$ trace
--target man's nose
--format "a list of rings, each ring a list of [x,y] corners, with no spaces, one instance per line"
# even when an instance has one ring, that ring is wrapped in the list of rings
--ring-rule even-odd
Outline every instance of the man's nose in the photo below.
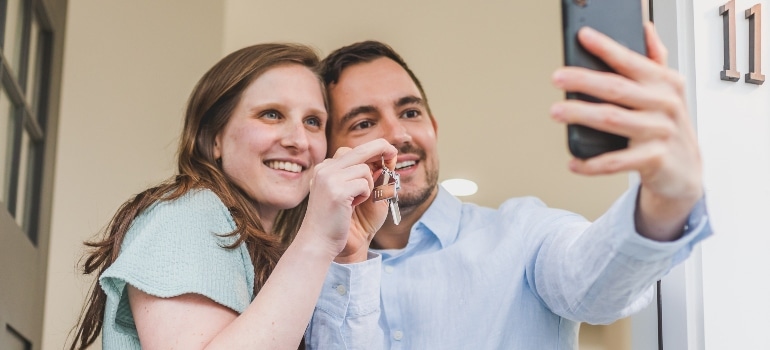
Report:
[[[382,137],[384,138],[394,145],[399,145],[411,142],[411,136],[406,128],[400,120],[400,119],[394,116],[384,118],[381,122],[383,127],[384,136]]]
[[[308,149],[309,143],[306,129],[302,121],[286,123],[283,136],[281,142],[282,146],[289,148],[293,148],[299,151],[304,151]]]

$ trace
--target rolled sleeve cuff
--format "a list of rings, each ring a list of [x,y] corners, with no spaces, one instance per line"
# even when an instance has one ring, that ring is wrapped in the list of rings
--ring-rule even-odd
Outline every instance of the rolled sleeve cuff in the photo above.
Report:
[[[619,253],[644,261],[652,261],[671,257],[674,265],[679,263],[687,258],[696,244],[714,233],[709,222],[705,199],[703,196],[693,207],[683,228],[683,235],[675,241],[663,242],[652,240],[641,235],[635,228],[635,214],[638,192],[638,188],[629,190],[621,196],[609,212],[610,220],[606,220],[614,227],[607,232],[622,233],[614,237]]]
[[[319,299],[316,307],[335,317],[343,318],[366,315],[379,310],[381,266],[381,255],[369,251],[366,261],[352,264],[342,264],[332,263],[325,279]]]

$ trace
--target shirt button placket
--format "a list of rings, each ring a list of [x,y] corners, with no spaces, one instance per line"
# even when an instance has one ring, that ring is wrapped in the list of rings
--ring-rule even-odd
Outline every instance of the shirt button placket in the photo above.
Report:
[[[405,344],[402,341],[404,334],[400,329],[403,329],[403,325],[400,318],[400,313],[398,310],[388,309],[387,305],[393,305],[395,295],[392,287],[395,285],[392,280],[395,279],[395,267],[386,263],[383,264],[383,273],[382,277],[383,281],[382,293],[383,303],[383,312],[392,316],[392,317],[388,319],[388,327],[390,331],[390,350],[401,350]]]
[[[340,284],[336,287],[336,291],[342,296],[346,294],[347,291],[345,286]]]
[[[393,334],[393,339],[397,341],[399,341],[403,339],[403,332],[401,331],[395,331]]]

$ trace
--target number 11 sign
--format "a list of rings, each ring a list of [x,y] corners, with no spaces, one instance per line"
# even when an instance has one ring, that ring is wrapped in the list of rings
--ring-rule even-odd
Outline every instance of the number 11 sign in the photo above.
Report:
[[[735,0],[731,0],[719,8],[719,12],[723,19],[724,57],[724,66],[720,74],[722,80],[731,81],[735,82],[740,80],[740,74],[737,70],[736,65]],[[762,27],[761,4],[756,4],[745,11],[745,17],[749,22],[749,71],[745,76],[745,82],[760,85],[765,81],[765,77],[761,72],[761,29]]]

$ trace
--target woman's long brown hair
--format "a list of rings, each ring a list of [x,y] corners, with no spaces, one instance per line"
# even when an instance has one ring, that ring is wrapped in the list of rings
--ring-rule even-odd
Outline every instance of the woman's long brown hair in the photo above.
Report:
[[[245,243],[250,254],[255,271],[254,296],[258,292],[274,268],[281,255],[296,233],[303,218],[307,203],[307,197],[297,208],[281,211],[275,220],[273,232],[265,233],[255,209],[254,201],[242,190],[229,181],[214,157],[214,139],[227,123],[243,92],[256,78],[269,69],[278,65],[297,64],[307,67],[317,74],[319,58],[313,50],[305,46],[293,44],[260,44],[238,50],[223,58],[202,77],[195,87],[188,101],[184,126],[178,150],[178,174],[167,180],[132,197],[119,208],[99,237],[84,243],[89,250],[82,260],[82,273],[86,275],[97,274],[78,322],[70,349],[84,349],[95,342],[102,330],[107,296],[98,283],[98,278],[117,258],[124,238],[133,220],[154,202],[173,200],[196,188],[205,188],[214,192],[229,210],[237,226],[232,235],[237,235],[238,239],[229,249]],[[319,89],[324,90],[319,77]]]

